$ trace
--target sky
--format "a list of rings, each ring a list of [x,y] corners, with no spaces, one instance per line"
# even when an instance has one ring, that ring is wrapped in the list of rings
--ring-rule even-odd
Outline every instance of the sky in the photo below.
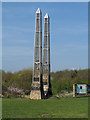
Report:
[[[3,2],[89,2],[89,0],[0,0]]]
[[[2,13],[1,15],[2,11],[2,5],[0,1],[0,68],[2,68]]]
[[[48,13],[50,17],[50,32],[51,62],[51,71],[55,71],[69,69],[84,69],[88,68],[88,3],[86,2],[75,2],[77,3],[71,2],[44,2],[11,2],[3,2],[2,5],[2,69],[6,71],[8,71],[15,72],[20,70],[29,68],[33,68],[34,54],[34,50],[35,30],[35,19],[36,11],[39,7],[40,8],[42,12],[42,29],[44,29],[44,17],[46,13]],[[42,31],[42,39],[43,37],[43,32],[45,31]]]

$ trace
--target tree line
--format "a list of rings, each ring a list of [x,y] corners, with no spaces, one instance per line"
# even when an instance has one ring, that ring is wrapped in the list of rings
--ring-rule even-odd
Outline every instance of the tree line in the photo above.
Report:
[[[32,79],[32,69],[23,69],[25,70],[21,70],[17,72],[11,73],[13,72],[6,72],[2,70],[2,94],[5,96],[17,96],[25,94],[28,95],[30,94]],[[78,83],[82,84],[80,83],[88,84],[88,69],[83,69],[85,70],[66,70],[54,72],[51,72],[51,82],[53,95],[57,94],[58,93],[62,90],[70,90],[74,89],[72,87],[74,83]]]

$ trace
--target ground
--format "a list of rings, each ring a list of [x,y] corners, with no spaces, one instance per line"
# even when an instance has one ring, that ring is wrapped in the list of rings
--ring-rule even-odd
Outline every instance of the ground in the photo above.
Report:
[[[72,96],[69,96],[64,98],[65,97],[59,98],[57,97],[53,97],[49,99],[43,100],[33,100],[22,98],[3,98],[3,105],[2,103],[3,109],[3,118],[87,118],[88,116],[88,97],[73,98]]]

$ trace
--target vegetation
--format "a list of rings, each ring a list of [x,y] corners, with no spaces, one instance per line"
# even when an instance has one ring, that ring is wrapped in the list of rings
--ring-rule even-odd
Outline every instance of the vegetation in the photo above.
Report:
[[[87,118],[88,116],[88,97],[76,98],[72,98],[72,96],[67,96],[69,97],[61,98],[56,98],[54,97],[49,99],[43,100],[34,100],[18,98],[3,98],[2,107],[3,105],[2,109],[3,108],[2,110],[3,114],[3,118]]]
[[[20,71],[14,73],[2,71],[2,75],[3,95],[5,96],[2,100],[2,107],[3,119],[6,118],[47,118],[87,118],[88,116],[88,97],[73,98],[72,95],[69,94],[68,96],[63,93],[59,93],[63,90],[68,90],[72,91],[72,85],[75,83],[88,83],[88,70],[68,70],[53,72],[51,74],[51,83],[52,87],[53,95],[50,99],[36,100],[32,100],[23,98],[16,98],[18,94],[21,95],[24,93],[25,94],[29,95],[30,93],[31,84],[32,80],[32,70],[28,69]],[[11,98],[5,98],[7,97],[9,97]],[[10,97],[14,97],[15,98],[12,98]],[[21,94],[20,92],[21,90]]]
[[[84,69],[86,70],[68,70],[53,72],[51,74],[51,80],[52,90],[54,95],[58,93],[60,93],[61,90],[72,90],[72,87],[74,83],[83,83],[87,84],[88,82],[88,69]],[[9,89],[13,87],[14,88],[20,89],[22,92],[22,89],[25,94],[29,94],[30,93],[32,78],[32,70],[30,69],[24,69],[26,70],[22,70],[14,73],[8,72],[6,72],[2,71],[2,79],[3,95],[4,95],[8,92],[11,96],[15,94],[9,90],[8,91],[8,87]]]
[[[58,71],[54,73],[54,72],[51,73],[51,77],[52,81],[51,79],[53,94],[59,93],[61,90],[67,90],[65,89],[72,90],[73,88],[73,84],[76,84],[74,83],[79,84],[85,83],[83,84],[88,84],[88,70],[86,69],[84,70],[70,70]]]
[[[29,94],[30,93],[32,78],[32,70],[26,69],[27,70],[23,70],[18,72],[13,73],[9,72],[4,73],[6,72],[3,72],[2,75],[2,88],[3,92],[2,90],[3,94],[3,95],[7,95],[7,93],[6,93],[7,91],[9,96],[13,96],[14,95],[14,97],[15,97],[17,93],[18,91],[17,92],[14,90],[14,89],[16,89],[17,87],[17,90],[23,90],[23,91],[25,94]],[[12,88],[13,88],[14,88],[13,91]],[[15,95],[14,92],[14,91],[15,91]]]

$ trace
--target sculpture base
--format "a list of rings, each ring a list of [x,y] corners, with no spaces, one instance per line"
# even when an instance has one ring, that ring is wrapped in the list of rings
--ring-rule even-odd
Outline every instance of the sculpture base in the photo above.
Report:
[[[31,90],[30,97],[30,99],[42,99],[41,95],[41,91],[39,90]]]

